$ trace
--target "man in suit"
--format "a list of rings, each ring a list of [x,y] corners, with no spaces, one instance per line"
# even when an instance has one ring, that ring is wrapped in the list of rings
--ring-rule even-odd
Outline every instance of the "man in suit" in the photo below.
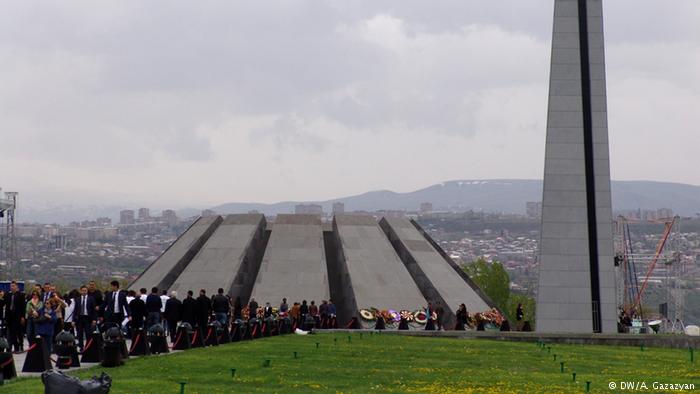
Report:
[[[197,299],[198,312],[199,312],[198,318],[198,322],[199,327],[205,330],[208,325],[209,319],[211,312],[211,299],[206,296],[206,290],[201,288],[199,297]]]
[[[130,323],[132,330],[144,327],[144,322],[147,315],[147,308],[145,303],[132,289],[131,294],[133,298],[130,302],[129,305],[132,319]]]
[[[182,321],[188,323],[194,328],[196,324],[198,317],[199,311],[197,300],[193,298],[193,293],[191,289],[187,293],[187,297],[184,299],[182,309]]]
[[[10,293],[6,297],[6,311],[5,318],[6,318],[9,343],[16,353],[23,352],[23,344],[22,325],[25,319],[25,314],[26,302],[24,293],[21,292],[16,281],[11,281]]]
[[[120,291],[118,281],[115,280],[110,283],[111,287],[111,291],[106,294],[103,306],[104,314],[104,319],[106,323],[112,323],[112,326],[116,325],[117,327],[121,327],[121,324],[126,316],[131,321],[130,310],[127,301],[125,291]]]
[[[160,324],[160,317],[162,305],[162,301],[158,292],[157,287],[153,287],[150,294],[148,295],[146,300],[147,318],[147,323],[146,328],[150,329],[153,325]]]
[[[76,329],[78,338],[78,345],[82,352],[84,344],[84,337],[86,340],[95,325],[97,320],[97,306],[94,298],[88,294],[88,288],[84,285],[80,287],[80,295],[74,299],[75,305],[73,313],[74,319],[76,323]]]
[[[178,322],[181,320],[182,310],[182,303],[177,297],[177,292],[172,290],[170,298],[166,302],[164,314],[164,319],[167,321],[168,329],[171,338],[171,342],[175,343]]]
[[[51,284],[50,282],[45,282],[47,283],[44,283],[43,289],[41,293],[41,299],[43,304],[45,304],[52,298],[54,293],[51,289],[52,289]]]

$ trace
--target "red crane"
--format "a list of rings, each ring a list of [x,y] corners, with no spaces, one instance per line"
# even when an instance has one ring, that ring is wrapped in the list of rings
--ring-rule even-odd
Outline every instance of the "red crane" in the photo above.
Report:
[[[671,221],[665,221],[665,228],[662,236],[656,248],[655,254],[648,268],[640,289],[638,293],[634,304],[638,309],[641,313],[641,298],[644,291],[647,286],[650,276],[654,269],[663,251],[666,244],[675,224],[677,217],[673,217]]]

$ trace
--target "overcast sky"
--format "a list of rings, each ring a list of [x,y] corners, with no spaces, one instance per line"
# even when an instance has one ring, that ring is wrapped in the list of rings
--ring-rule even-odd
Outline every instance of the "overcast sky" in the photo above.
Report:
[[[204,206],[233,201],[311,200],[333,198],[378,189],[409,191],[451,179],[542,178],[553,0],[357,1],[86,1],[17,1],[0,1],[0,187],[19,191],[25,201],[76,199],[104,203],[137,202],[157,207]],[[700,0],[607,0],[605,6],[610,138],[612,177],[620,180],[643,179],[700,184]]]

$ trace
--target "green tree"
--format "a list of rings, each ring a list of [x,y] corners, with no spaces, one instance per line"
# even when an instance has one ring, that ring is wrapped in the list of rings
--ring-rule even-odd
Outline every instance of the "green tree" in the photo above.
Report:
[[[468,274],[485,294],[488,295],[500,310],[506,312],[508,305],[508,301],[510,294],[510,279],[502,264],[499,262],[488,263],[485,259],[480,258],[470,264],[463,266],[464,271]]]
[[[516,311],[518,304],[522,304],[524,315],[523,321],[529,321],[533,326],[535,319],[535,306],[536,304],[534,298],[531,297],[524,294],[516,293],[512,292],[508,300],[508,306],[505,312],[507,315],[509,320],[515,323],[516,319]]]
[[[505,316],[511,322],[516,322],[516,310],[519,303],[522,304],[524,313],[524,321],[528,321],[533,325],[535,320],[535,300],[527,295],[519,293],[511,292],[509,275],[501,263],[496,261],[489,263],[484,258],[481,258],[469,264],[463,266],[463,270],[468,274],[485,294],[490,297],[497,307]]]

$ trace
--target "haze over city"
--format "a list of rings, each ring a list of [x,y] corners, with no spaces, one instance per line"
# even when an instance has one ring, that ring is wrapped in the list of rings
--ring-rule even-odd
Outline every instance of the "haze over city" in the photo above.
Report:
[[[209,206],[231,201],[321,200],[386,188],[403,193],[449,179],[509,178],[542,179],[553,1],[505,1],[445,1],[438,4],[415,2],[290,2],[253,5],[241,2],[203,2],[195,13],[186,3],[141,2],[49,4],[31,1],[14,3],[0,14],[0,112],[3,118],[0,187],[21,191],[24,206],[43,201],[82,203],[138,203],[161,207]],[[672,11],[664,1],[617,0],[605,2],[611,169],[613,180],[645,179],[700,184],[697,128],[700,103],[700,6],[695,0],[674,1]]]

